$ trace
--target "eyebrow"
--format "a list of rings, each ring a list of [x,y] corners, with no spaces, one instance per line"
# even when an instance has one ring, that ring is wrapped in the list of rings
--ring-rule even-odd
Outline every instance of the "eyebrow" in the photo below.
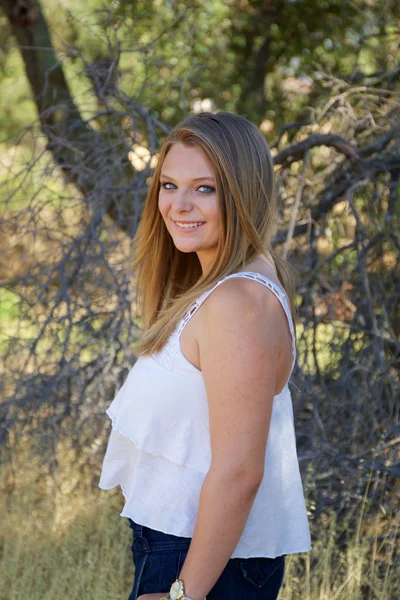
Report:
[[[213,181],[215,180],[211,177],[205,176],[206,177],[201,177],[195,178],[192,180],[193,182],[200,181],[205,181],[205,180],[209,181]],[[160,173],[160,176],[165,177],[172,180],[174,179],[173,177],[168,175],[165,173]]]

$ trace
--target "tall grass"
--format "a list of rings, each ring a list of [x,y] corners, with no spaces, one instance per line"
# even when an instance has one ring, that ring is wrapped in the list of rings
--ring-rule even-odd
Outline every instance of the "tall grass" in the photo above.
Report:
[[[67,486],[57,484],[53,478],[31,485],[30,472],[27,483],[9,493],[5,493],[6,482],[1,496],[0,513],[1,526],[0,533],[0,600],[45,600],[66,599],[71,600],[128,598],[134,571],[131,558],[129,528],[126,520],[119,517],[121,501],[117,494],[106,495],[97,490],[81,485],[74,491],[69,491]]]
[[[23,457],[17,457],[1,469],[0,524],[0,600],[127,600],[132,586],[134,571],[131,552],[131,531],[126,520],[119,516],[123,500],[119,491],[103,492],[93,484],[98,475],[91,469],[84,468],[66,456],[52,474],[44,474],[39,458],[33,459],[23,452]],[[346,520],[341,521],[333,511],[311,521],[313,548],[311,553],[287,556],[284,583],[278,600],[394,600],[400,596],[400,564],[396,561],[398,525],[391,537],[381,533],[388,529],[384,514],[373,522],[368,522],[364,514],[366,495],[359,511],[355,531]]]

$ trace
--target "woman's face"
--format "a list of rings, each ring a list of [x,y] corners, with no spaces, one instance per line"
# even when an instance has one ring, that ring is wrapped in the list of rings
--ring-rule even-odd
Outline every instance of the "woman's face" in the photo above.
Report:
[[[216,253],[220,229],[215,181],[210,164],[204,152],[197,146],[190,146],[179,143],[175,143],[168,152],[165,158],[161,169],[159,199],[158,206],[168,231],[172,237],[175,245],[179,250],[186,253],[197,252],[203,272],[207,271]]]

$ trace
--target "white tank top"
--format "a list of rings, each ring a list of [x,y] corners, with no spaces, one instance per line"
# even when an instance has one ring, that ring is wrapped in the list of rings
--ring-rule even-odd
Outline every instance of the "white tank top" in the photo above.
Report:
[[[180,336],[185,325],[213,290],[224,281],[233,277],[241,277],[257,281],[269,288],[277,297],[285,310],[292,338],[293,359],[289,379],[296,359],[296,344],[293,324],[288,299],[283,289],[257,272],[238,272],[225,277],[198,298],[180,322],[161,351],[148,356],[140,356],[129,373],[125,382],[106,411],[112,422],[112,428],[102,468],[99,487],[105,490],[120,486],[124,494],[125,502],[121,515],[150,528],[177,536],[192,537],[197,513],[202,484],[211,464],[211,453],[207,398],[202,372],[186,359],[180,348]],[[297,456],[293,410],[290,390],[287,382],[282,391],[274,397],[266,451],[264,475],[241,536],[230,558],[271,557],[308,551],[312,548],[309,526]]]

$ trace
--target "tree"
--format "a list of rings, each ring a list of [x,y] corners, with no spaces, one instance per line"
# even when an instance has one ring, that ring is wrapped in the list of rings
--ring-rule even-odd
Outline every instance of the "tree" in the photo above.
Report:
[[[349,491],[361,495],[371,470],[381,486],[380,472],[390,479],[397,475],[394,413],[398,399],[400,334],[399,217],[399,60],[394,22],[385,15],[374,21],[380,5],[369,3],[363,14],[352,8],[340,12],[338,2],[324,4],[336,19],[328,25],[335,54],[320,54],[322,64],[343,73],[313,65],[293,30],[301,5],[306,30],[318,34],[309,49],[311,54],[324,46],[320,36],[322,3],[296,2],[211,2],[208,14],[224,33],[207,43],[212,27],[204,29],[197,3],[164,2],[159,23],[154,24],[159,3],[115,3],[114,8],[97,12],[96,43],[89,43],[85,53],[73,42],[74,28],[58,59],[39,2],[0,0],[21,51],[41,123],[25,127],[12,149],[31,148],[34,152],[20,166],[13,160],[2,180],[6,209],[1,219],[6,242],[1,278],[9,323],[1,343],[6,375],[2,407],[3,442],[16,426],[32,432],[32,418],[48,425],[34,440],[47,446],[56,458],[59,437],[76,449],[81,461],[98,460],[86,450],[104,442],[103,410],[135,359],[132,347],[138,330],[131,293],[135,282],[129,274],[129,240],[135,230],[151,166],[160,142],[174,121],[196,106],[190,102],[212,100],[217,108],[241,108],[268,133],[278,175],[281,212],[275,243],[295,263],[302,277],[298,285],[300,362],[294,374],[300,394],[295,395],[302,469],[317,469],[309,483],[318,513],[330,502],[342,505]],[[296,88],[302,81],[293,76],[293,88],[278,85],[286,76],[273,62],[283,56],[287,62],[297,55],[312,84],[312,92],[300,100]],[[75,96],[67,74],[68,60],[78,66],[79,83]],[[352,57],[345,56],[355,38],[349,33],[354,19],[363,24]],[[215,42],[227,53],[208,59],[215,72],[203,60]],[[294,116],[276,131],[269,108],[282,117]],[[347,27],[348,38],[341,48],[341,25]],[[176,78],[168,61],[178,59]],[[378,40],[384,50],[371,57]],[[386,510],[395,509],[391,498]]]

